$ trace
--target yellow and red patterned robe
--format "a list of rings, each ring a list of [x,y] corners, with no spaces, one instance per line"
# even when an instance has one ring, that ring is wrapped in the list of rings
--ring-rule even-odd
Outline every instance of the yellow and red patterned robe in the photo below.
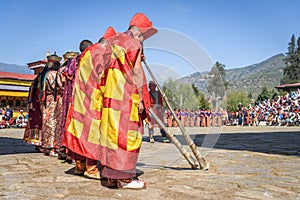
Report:
[[[79,67],[75,74],[73,90],[66,119],[64,136],[62,139],[62,145],[65,146],[72,151],[78,154],[92,159],[99,160],[100,152],[99,140],[100,134],[100,124],[101,112],[102,94],[100,90],[100,78],[109,59],[106,55],[105,49],[98,43],[96,43],[85,50],[81,55],[79,63]],[[112,53],[106,53],[109,55]]]
[[[80,62],[80,66],[75,79],[75,84],[72,98],[65,127],[67,140],[65,145],[76,153],[95,160],[100,160],[100,164],[116,170],[129,170],[135,168],[136,163],[141,145],[143,132],[142,121],[146,115],[144,111],[143,115],[138,113],[138,107],[141,97],[144,101],[145,112],[150,105],[146,81],[144,75],[143,97],[139,96],[133,77],[133,68],[137,57],[142,49],[140,42],[125,33],[121,33],[111,39],[105,52],[101,51],[100,47],[94,45],[86,50],[82,55]],[[103,73],[101,80],[99,75],[102,71]],[[107,69],[106,64],[109,60]]]

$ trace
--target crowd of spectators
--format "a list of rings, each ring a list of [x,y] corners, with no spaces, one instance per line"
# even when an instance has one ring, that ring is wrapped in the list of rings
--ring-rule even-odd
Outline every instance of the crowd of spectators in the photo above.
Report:
[[[27,126],[28,120],[28,115],[23,113],[25,112],[22,110],[20,110],[18,116],[14,118],[13,115],[13,111],[10,107],[10,106],[5,107],[7,108],[0,108],[0,129],[7,128],[12,128],[10,127],[19,128],[24,128]]]
[[[286,92],[284,96],[279,96],[275,99],[255,102],[253,99],[249,106],[244,106],[240,103],[237,107],[237,111],[228,112],[224,110],[217,111],[206,109],[202,109],[200,108],[195,110],[181,109],[174,108],[174,112],[184,127],[208,127],[213,126],[213,127],[226,125],[227,126],[256,126],[260,125],[273,126],[300,126],[300,112],[299,114],[300,106],[299,107],[300,99],[300,88],[297,91],[288,93]],[[15,119],[13,116],[13,110],[8,106],[5,108],[0,108],[0,128],[9,128],[14,127],[19,128],[23,128],[27,126],[28,119],[21,109],[19,114]],[[170,111],[166,110],[164,114],[164,122],[167,127],[178,127],[178,124]]]
[[[300,90],[298,89],[297,91],[288,93],[286,92],[284,96],[279,96],[275,99],[270,100],[270,99],[265,100],[261,102],[259,100],[256,104],[253,100],[248,107],[245,107],[240,104],[238,106],[238,112],[230,112],[228,118],[228,125],[251,126],[265,125],[270,126],[300,126],[299,102],[300,104]]]
[[[181,124],[186,127],[197,127],[224,126],[222,125],[231,126],[256,126],[260,125],[273,126],[300,126],[300,115],[299,111],[300,107],[300,88],[299,90],[290,93],[286,92],[283,96],[279,96],[275,99],[269,99],[262,101],[254,102],[256,101],[252,100],[249,106],[243,106],[240,102],[237,107],[236,111],[229,112],[221,109],[217,111],[206,109],[202,109],[200,108],[195,110],[181,109],[174,109],[174,112],[180,121]],[[179,127],[175,119],[170,111],[166,109],[164,117],[164,122],[167,127]]]

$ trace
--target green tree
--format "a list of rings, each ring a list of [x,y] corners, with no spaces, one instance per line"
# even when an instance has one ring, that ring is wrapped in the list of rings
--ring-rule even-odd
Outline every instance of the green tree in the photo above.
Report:
[[[291,38],[291,40],[288,45],[288,52],[286,53],[287,57],[284,60],[284,61],[286,65],[284,68],[284,73],[283,77],[280,82],[282,84],[286,84],[295,83],[300,81],[300,60],[299,62],[300,56],[300,38],[298,38],[297,43],[296,45],[296,42],[295,35],[293,34]]]
[[[218,62],[216,62],[212,68],[208,75],[209,76],[208,85],[207,89],[209,93],[214,93],[219,96],[222,97],[224,96],[225,92],[228,88],[229,84],[227,80],[225,79],[226,73],[225,69],[225,65],[222,64]]]
[[[208,98],[205,98],[204,94],[200,92],[198,88],[194,85],[196,84],[192,84],[192,87],[194,91],[196,96],[197,96],[198,100],[198,102],[197,107],[202,108],[209,109],[210,105],[207,99]]]
[[[228,92],[227,99],[227,110],[230,111],[237,111],[237,106],[238,106],[240,102],[243,106],[248,107],[251,101],[246,92],[244,91],[233,91],[229,93]]]
[[[199,104],[199,100],[195,93],[195,92],[191,84],[185,83],[183,83],[170,79],[164,82],[162,89],[169,100],[170,104],[173,108],[178,108],[189,109],[189,110],[197,108]]]
[[[253,94],[251,90],[248,94],[248,98],[251,99],[253,98]]]
[[[163,84],[162,89],[168,99],[170,104],[173,108],[177,107],[178,109],[179,102],[179,98],[178,100],[176,94],[178,92],[176,90],[176,93],[174,91],[175,91],[177,87],[177,83],[173,79],[169,79]]]
[[[196,96],[198,97],[199,96],[201,92],[199,90],[195,85],[193,82],[192,87],[194,91]]]
[[[274,99],[274,98],[276,94],[277,93],[273,90],[275,89],[270,89],[269,91],[267,87],[263,87],[261,92],[262,93],[258,94],[257,101],[262,101],[270,99]]]
[[[297,83],[298,82],[300,82],[300,37],[298,37],[297,42],[296,57],[296,71],[298,79]]]
[[[222,64],[218,62],[216,62],[214,66],[213,66],[211,70],[208,74],[209,79],[208,80],[208,84],[207,89],[210,96],[210,99],[212,104],[212,108],[215,108],[218,102],[223,99],[225,95],[229,85],[228,81],[225,79],[226,73],[225,69],[225,65]]]
[[[208,98],[205,98],[204,94],[200,93],[198,97],[199,101],[198,107],[200,108],[209,109],[210,107],[210,105],[207,99]]]

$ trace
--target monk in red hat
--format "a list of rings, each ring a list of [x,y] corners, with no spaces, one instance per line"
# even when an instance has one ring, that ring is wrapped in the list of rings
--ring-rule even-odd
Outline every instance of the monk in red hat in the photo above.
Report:
[[[105,68],[105,63],[100,63],[107,59],[103,58],[100,57],[103,57],[109,40],[112,37],[116,35],[116,33],[113,27],[109,26],[103,36],[99,40],[97,45],[97,43],[92,46],[90,50],[93,55],[94,65],[96,70],[94,76],[92,76],[92,72],[90,76],[91,81],[96,80],[96,85],[92,85],[92,88],[96,89],[95,88],[99,83],[102,74]],[[100,181],[100,173],[102,172],[99,172],[97,164],[97,160],[93,159],[91,159],[95,157],[88,155],[86,155],[86,170],[84,173],[84,177],[94,179],[99,179]],[[92,100],[91,104],[96,104],[100,103],[98,99],[89,98]],[[99,65],[104,67],[102,68],[98,68]],[[90,122],[90,119],[88,119],[87,122]],[[89,87],[89,85],[86,86]],[[93,151],[91,148],[90,151],[92,150]]]
[[[105,39],[106,41],[106,45],[107,43],[107,42],[109,39],[117,34],[113,27],[109,26],[106,30],[106,31],[102,37],[100,38],[98,42],[100,43],[104,41]],[[106,49],[106,46],[105,47]]]
[[[115,35],[116,33],[112,27],[109,27],[99,41],[85,49],[82,53],[80,59],[74,86],[72,97],[71,97],[69,109],[65,127],[65,140],[63,141],[64,145],[77,155],[81,156],[85,159],[80,159],[76,160],[76,166],[75,171],[77,175],[83,175],[87,178],[96,179],[100,179],[100,173],[98,169],[97,162],[99,159],[99,142],[93,140],[99,138],[100,133],[99,129],[101,116],[101,110],[100,106],[102,98],[101,89],[99,85],[101,76],[106,67],[110,57],[104,56],[109,39]],[[112,53],[106,53],[110,55]]]
[[[136,34],[139,33],[138,37],[137,38],[138,40],[143,41],[145,40],[156,33],[157,33],[157,29],[153,28],[152,23],[147,17],[147,16],[142,13],[136,13],[132,18],[130,22],[129,29],[132,32]]]
[[[148,89],[146,80],[142,65],[142,60],[143,50],[141,42],[148,38],[158,31],[152,27],[152,23],[143,13],[138,13],[132,17],[127,31],[123,33],[119,33],[109,41],[108,45],[111,49],[111,59],[109,65],[103,75],[100,88],[103,88],[103,100],[101,116],[101,132],[99,140],[101,148],[100,155],[100,160],[102,168],[102,176],[108,178],[109,185],[119,188],[141,189],[146,187],[146,181],[136,180],[136,164],[142,142],[143,126],[143,120],[146,119],[148,112],[147,108],[150,106]]]

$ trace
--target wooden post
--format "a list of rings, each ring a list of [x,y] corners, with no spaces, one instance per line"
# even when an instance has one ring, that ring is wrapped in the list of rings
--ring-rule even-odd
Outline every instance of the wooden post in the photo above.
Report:
[[[177,148],[180,152],[185,158],[189,163],[190,164],[192,169],[196,169],[198,166],[195,162],[194,158],[190,156],[189,152],[187,151],[177,139],[167,128],[164,124],[155,113],[151,108],[148,108],[150,114],[155,120],[159,125],[159,127],[160,127],[164,130],[168,137],[171,141]]]
[[[209,168],[209,163],[206,162],[205,158],[202,157],[200,153],[195,144],[191,138],[187,133],[185,129],[178,118],[175,114],[166,96],[159,85],[157,80],[152,72],[150,68],[145,61],[144,59],[143,62],[145,65],[152,79],[156,84],[158,89],[162,95],[163,98],[168,108],[172,114],[180,129],[187,143],[191,149],[199,164],[201,170],[208,170]]]

